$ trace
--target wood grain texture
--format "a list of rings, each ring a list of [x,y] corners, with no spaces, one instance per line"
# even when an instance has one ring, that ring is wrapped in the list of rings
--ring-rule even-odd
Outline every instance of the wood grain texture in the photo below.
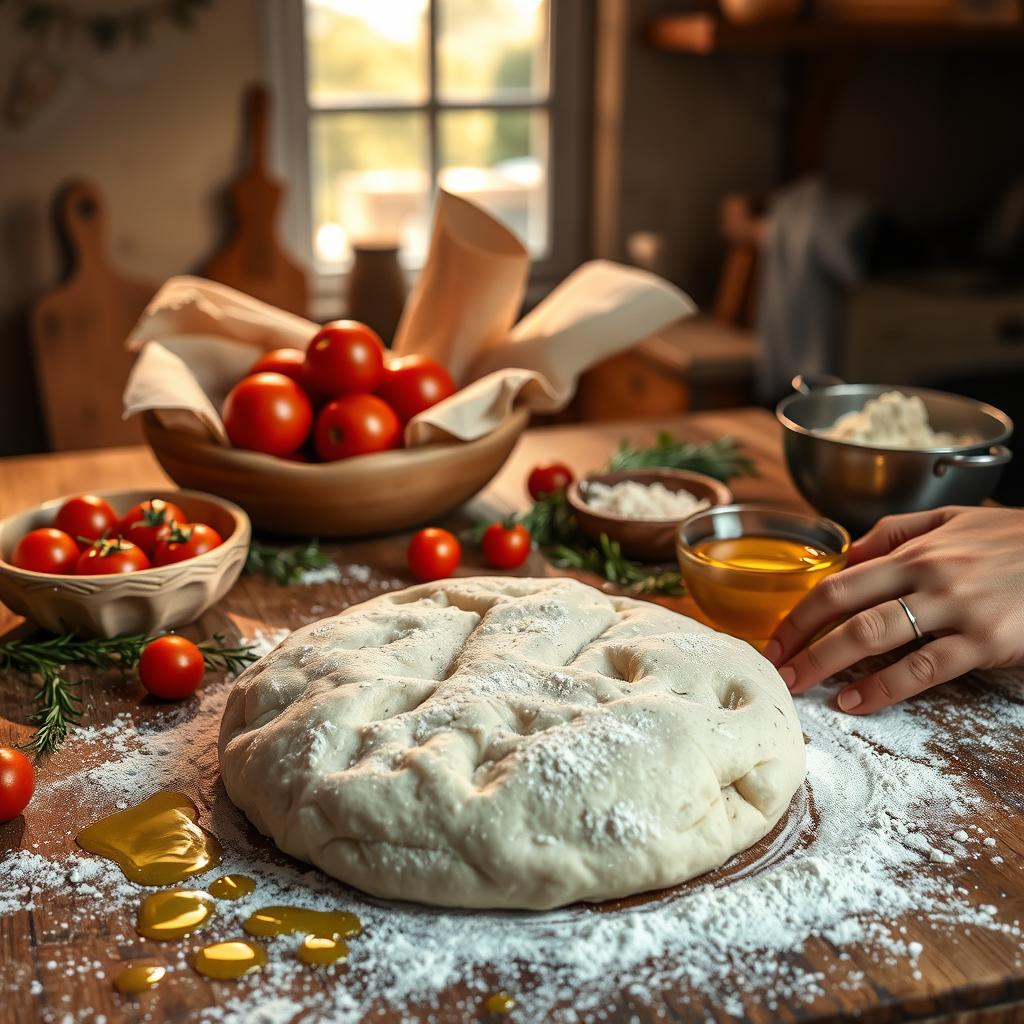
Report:
[[[60,450],[90,448],[139,442],[143,439],[138,422],[121,420],[121,395],[134,356],[125,350],[125,340],[156,289],[155,284],[121,271],[110,261],[107,212],[99,188],[90,182],[80,181],[68,185],[58,197],[57,222],[70,251],[71,269],[65,282],[36,301],[30,313],[32,344],[39,389],[51,446]]]
[[[69,1010],[85,1005],[112,1024],[193,1021],[201,1008],[226,1003],[236,991],[230,983],[214,983],[179,971],[157,991],[128,1000],[114,994],[110,981],[120,962],[162,954],[158,945],[138,939],[125,912],[80,914],[66,898],[42,900],[37,909],[0,920],[0,1020],[5,1024],[58,1020]],[[925,943],[919,978],[913,978],[905,961],[886,962],[868,950],[850,947],[850,968],[864,972],[864,982],[854,990],[823,984],[822,994],[808,1003],[780,1004],[776,1012],[751,1002],[743,1019],[758,1024],[774,1021],[835,1022],[855,1019],[880,1024],[904,1020],[1006,1024],[1024,1019],[1024,974],[1019,965],[1019,938],[972,928],[952,937],[913,917],[892,924],[906,927],[906,940]],[[664,423],[552,428],[525,433],[508,465],[468,510],[448,523],[457,527],[470,515],[490,515],[524,506],[526,473],[535,462],[559,458],[579,473],[600,466],[619,437],[650,441],[657,425],[694,440],[730,433],[744,444],[762,471],[759,478],[732,482],[737,499],[790,508],[804,508],[782,469],[780,440],[771,416],[758,410],[697,415]],[[1024,780],[1009,762],[977,764],[965,748],[957,757],[965,776],[995,810],[977,823],[997,839],[1005,862],[981,858],[957,866],[957,883],[971,890],[971,901],[1024,911]],[[141,448],[113,451],[12,459],[0,463],[0,516],[59,493],[83,489],[160,486],[167,483],[149,453]],[[240,630],[294,628],[317,617],[314,607],[332,610],[369,597],[373,582],[285,588],[244,576],[226,598],[185,632],[203,638],[218,630],[234,635]],[[623,990],[605,1005],[605,1021],[726,1021],[734,1018],[704,992],[667,990],[639,1000]],[[0,828],[0,851],[35,847],[51,855],[70,849],[75,810],[70,803],[65,816],[40,817],[32,814]],[[85,691],[87,723],[105,723],[124,710],[136,718],[159,718],[162,709],[141,701],[133,684],[102,678]],[[372,565],[375,579],[408,579],[404,564],[405,536],[391,536],[329,548],[339,562]],[[227,803],[213,763],[183,765],[180,784],[208,814],[238,814]],[[27,737],[28,687],[13,677],[0,677],[0,744]],[[836,950],[822,938],[809,938],[800,954],[786,957],[803,970],[830,970]],[[432,1020],[465,1021],[468,986],[459,984],[441,993]],[[107,977],[65,973],[66,960],[88,955],[99,961]],[[981,673],[948,691],[982,701],[988,681]],[[59,753],[42,766],[49,781],[76,769]],[[550,571],[536,554],[521,571],[535,575]],[[18,628],[18,620],[0,612],[0,632]],[[405,1019],[426,1019],[426,1008],[411,1006]],[[666,603],[693,615],[686,599],[666,599]],[[400,1018],[390,1010],[372,1019],[389,1022]],[[462,573],[486,571],[470,559]],[[724,885],[735,864],[719,870]],[[942,865],[925,865],[920,870],[941,872]],[[254,844],[267,843],[248,830]]]
[[[234,220],[231,234],[221,250],[209,261],[204,270],[204,275],[302,317],[308,314],[308,284],[306,270],[292,258],[281,243],[277,229],[278,214],[283,200],[284,186],[268,174],[267,161],[270,104],[267,89],[257,83],[248,89],[244,98],[245,170],[230,186],[229,195]]]

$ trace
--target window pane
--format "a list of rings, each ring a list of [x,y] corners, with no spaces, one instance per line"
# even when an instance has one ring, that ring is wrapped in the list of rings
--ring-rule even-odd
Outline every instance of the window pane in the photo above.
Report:
[[[309,100],[313,107],[370,105],[377,103],[422,102],[428,94],[427,52],[427,0],[305,0],[305,30],[307,39]]]
[[[438,91],[444,100],[533,99],[546,97],[548,89],[548,0],[435,0],[438,35]]]
[[[311,137],[314,251],[317,261],[329,269],[343,269],[351,259],[350,242],[362,239],[396,241],[402,246],[403,261],[412,264],[421,263],[428,236],[429,175],[426,115],[416,112],[381,113],[320,113],[311,119]]]
[[[440,183],[442,187],[477,202],[499,217],[525,241],[532,255],[542,255],[548,248],[547,183],[547,114],[543,111],[515,110],[461,110],[442,112],[439,116]]]

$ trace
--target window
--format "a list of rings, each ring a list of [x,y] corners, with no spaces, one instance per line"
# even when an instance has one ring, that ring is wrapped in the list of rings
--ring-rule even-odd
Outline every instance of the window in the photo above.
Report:
[[[582,256],[582,217],[589,192],[579,180],[589,106],[583,66],[586,0],[265,0],[265,16],[272,82],[277,100],[274,135],[277,163],[290,185],[285,230],[292,247],[314,267],[323,286],[337,294],[337,278],[349,268],[352,242],[390,240],[400,243],[402,263],[412,270],[422,264],[428,245],[433,198],[437,185],[478,202],[508,224],[525,241],[540,277],[565,274]]]

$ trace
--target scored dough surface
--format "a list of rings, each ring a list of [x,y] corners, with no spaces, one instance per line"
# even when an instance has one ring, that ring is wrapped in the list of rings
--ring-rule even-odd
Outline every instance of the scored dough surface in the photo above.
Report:
[[[805,776],[803,736],[790,694],[770,663],[748,645],[657,605],[606,594],[571,579],[484,578],[445,580],[383,595],[295,632],[240,676],[223,713],[219,749],[224,784],[231,799],[279,848],[372,895],[446,906],[545,909],[579,900],[602,900],[673,885],[718,866],[770,832]]]

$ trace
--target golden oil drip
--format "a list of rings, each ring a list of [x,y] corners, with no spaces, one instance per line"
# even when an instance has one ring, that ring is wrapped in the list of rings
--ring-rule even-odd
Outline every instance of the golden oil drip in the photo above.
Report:
[[[175,888],[159,891],[147,897],[140,907],[137,920],[137,930],[145,937],[157,940],[170,940],[180,938],[198,929],[214,915],[215,909],[213,902],[205,891]]]
[[[151,886],[174,884],[218,865],[221,860],[221,847],[217,840],[197,824],[198,810],[188,796],[165,790],[135,806],[101,819],[79,833],[75,841],[86,851],[115,861],[130,881]]]
[[[137,994],[156,987],[166,975],[166,968],[160,965],[136,965],[122,969],[114,980],[115,989],[123,994]]]
[[[509,993],[502,991],[490,995],[484,1002],[484,1008],[487,1013],[504,1016],[509,1014],[516,1007],[516,1001]]]
[[[312,935],[306,935],[299,948],[298,958],[301,962],[313,966],[326,966],[348,957],[349,947],[343,938]]]
[[[262,968],[267,962],[266,949],[261,944],[243,940],[235,940],[208,945],[196,952],[190,960],[195,970],[204,976],[220,980],[230,980],[239,978],[252,971]]]
[[[289,934],[301,934],[327,938],[347,938],[360,934],[363,928],[357,916],[348,912],[332,911],[319,911],[297,907],[276,905],[262,908],[253,913],[243,925],[244,931],[257,936],[275,936]]]
[[[228,874],[215,879],[208,887],[207,891],[218,899],[237,900],[249,895],[256,890],[256,881],[249,876],[238,874]]]

